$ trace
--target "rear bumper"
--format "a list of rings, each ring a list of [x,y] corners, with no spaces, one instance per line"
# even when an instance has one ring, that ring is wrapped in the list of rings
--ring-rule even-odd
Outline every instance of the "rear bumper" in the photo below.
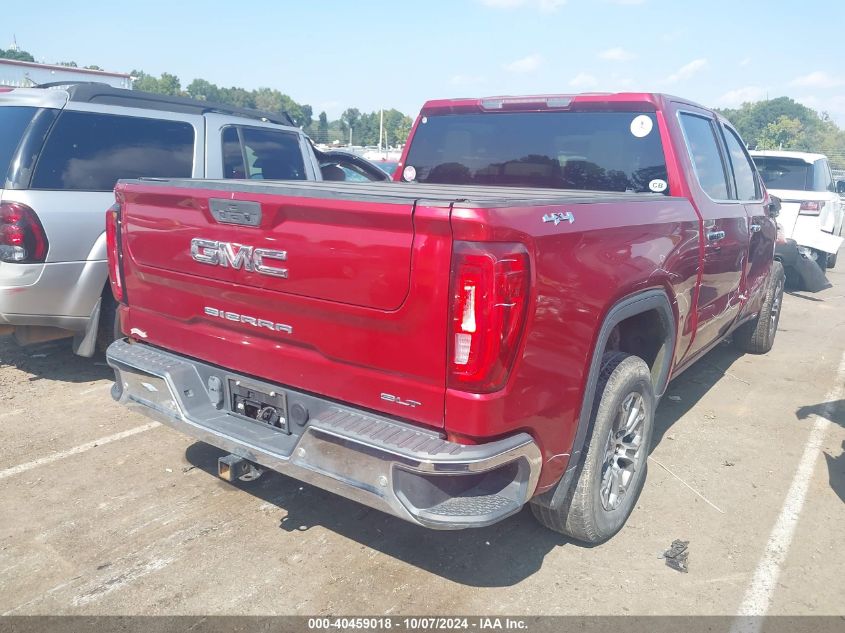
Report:
[[[517,512],[532,497],[541,471],[541,453],[530,435],[523,433],[481,445],[464,445],[445,440],[440,434],[283,387],[233,373],[143,344],[122,340],[110,345],[106,358],[117,374],[112,396],[126,406],[196,438],[245,459],[428,528],[451,529],[486,526]],[[308,412],[289,421],[289,433],[228,412],[229,385],[237,381],[266,393],[273,391],[285,394],[288,411]],[[222,394],[218,397],[219,390],[208,388],[216,383],[222,385]]]

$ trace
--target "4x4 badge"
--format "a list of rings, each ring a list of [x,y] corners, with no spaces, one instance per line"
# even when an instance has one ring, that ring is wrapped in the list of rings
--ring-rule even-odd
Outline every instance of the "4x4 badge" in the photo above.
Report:
[[[559,222],[568,221],[571,225],[575,220],[573,213],[568,211],[566,212],[556,212],[545,214],[542,219],[544,223],[553,222],[555,226],[559,225],[561,223]]]

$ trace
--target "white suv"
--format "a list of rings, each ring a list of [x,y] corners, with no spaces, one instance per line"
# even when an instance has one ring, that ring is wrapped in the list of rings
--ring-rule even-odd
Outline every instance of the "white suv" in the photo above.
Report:
[[[307,138],[285,114],[252,111],[186,99],[113,88],[102,84],[77,84],[64,87],[0,88],[0,178],[0,271],[0,335],[13,333],[20,344],[73,336],[75,353],[88,357],[115,337],[114,304],[107,279],[105,211],[114,201],[112,189],[119,178],[177,177],[321,180],[320,165]]]
[[[844,207],[833,178],[827,157],[821,154],[786,151],[750,151],[769,193],[781,199],[781,210],[777,221],[783,230],[783,237],[794,239],[802,255],[816,261],[822,269],[834,267],[842,240]]]

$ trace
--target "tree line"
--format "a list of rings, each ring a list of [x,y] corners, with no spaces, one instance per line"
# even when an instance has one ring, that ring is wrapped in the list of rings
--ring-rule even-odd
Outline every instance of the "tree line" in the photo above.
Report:
[[[230,106],[256,109],[277,113],[286,112],[298,127],[302,128],[315,142],[330,144],[335,142],[345,144],[351,142],[355,145],[375,145],[379,142],[380,112],[362,113],[358,108],[347,108],[338,120],[329,120],[326,112],[320,112],[315,120],[312,105],[298,103],[289,96],[275,89],[264,87],[253,90],[236,87],[221,87],[201,78],[195,79],[183,88],[178,76],[165,72],[156,77],[138,69],[131,71],[134,89],[161,94],[189,97]],[[404,144],[412,126],[412,119],[395,109],[383,110],[384,126],[383,145],[396,146]],[[34,56],[25,50],[0,49],[0,58],[35,62]],[[75,68],[79,66],[73,61],[57,64]],[[98,66],[85,66],[86,69],[103,70]]]
[[[289,96],[275,89],[264,87],[252,90],[236,87],[222,87],[200,78],[192,80],[183,90],[178,76],[166,72],[157,77],[148,74],[141,70],[134,70],[130,73],[134,78],[133,89],[163,94],[188,96],[195,99],[276,113],[285,112],[291,117],[296,125],[301,128],[318,143],[350,143],[357,145],[376,145],[379,140],[380,112],[361,113],[357,108],[347,108],[338,120],[330,121],[325,111],[319,113],[315,121],[312,105],[298,103]],[[385,146],[396,146],[404,144],[412,125],[412,119],[395,109],[383,110],[384,132],[382,141]]]
[[[769,100],[745,103],[738,108],[719,110],[736,128],[749,148],[764,150],[780,149],[821,153],[827,155],[833,169],[845,169],[845,132],[834,123],[827,112],[820,113],[785,96]]]

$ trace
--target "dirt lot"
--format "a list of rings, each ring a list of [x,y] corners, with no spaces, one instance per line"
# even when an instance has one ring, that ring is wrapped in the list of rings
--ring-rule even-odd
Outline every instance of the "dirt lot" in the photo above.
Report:
[[[279,475],[269,475],[253,485],[232,486],[214,477],[218,451],[123,410],[110,399],[111,372],[101,361],[76,358],[64,342],[23,350],[0,338],[0,569],[0,614],[729,614],[767,610],[774,614],[845,614],[845,546],[845,406],[841,406],[845,339],[845,274],[831,273],[832,288],[815,295],[787,295],[775,350],[765,357],[741,356],[724,344],[671,384],[658,412],[658,428],[646,486],[628,526],[608,544],[586,549],[538,526],[527,511],[488,529],[446,533],[427,531]],[[690,566],[687,575],[669,569],[658,556],[676,537],[690,541]]]

